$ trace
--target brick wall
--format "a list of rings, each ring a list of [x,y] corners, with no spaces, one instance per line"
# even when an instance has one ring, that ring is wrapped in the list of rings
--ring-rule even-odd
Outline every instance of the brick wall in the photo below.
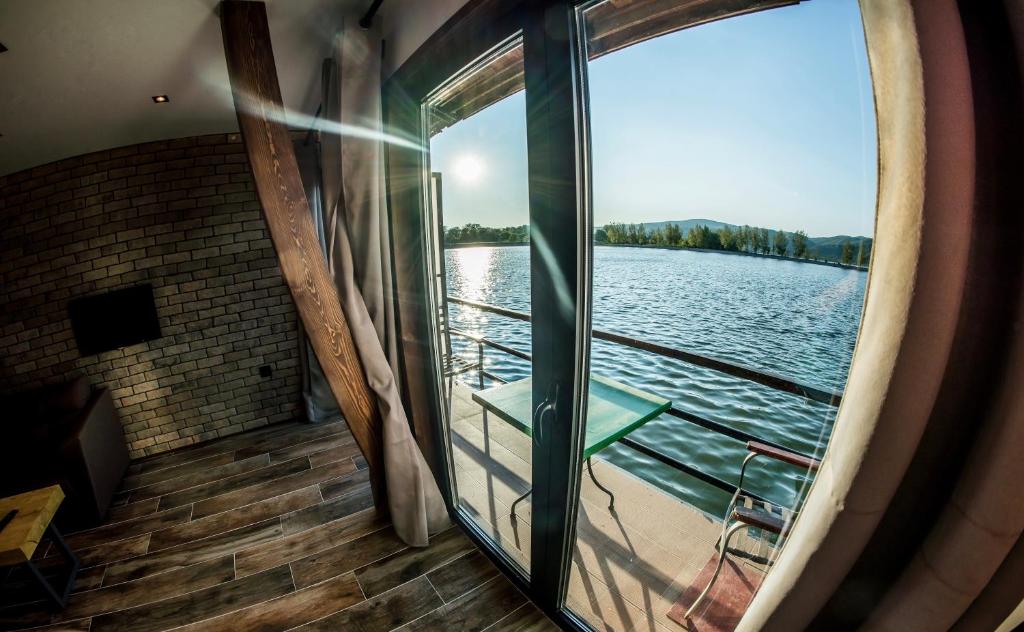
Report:
[[[261,213],[243,148],[236,134],[206,136],[151,143],[94,153],[0,177],[0,394],[59,381],[80,372],[111,389],[134,458],[299,416],[300,393],[296,313],[280,272]],[[90,357],[80,357],[68,320],[68,299],[144,283],[153,284],[163,338]],[[274,374],[266,379],[258,374],[260,366],[271,365]]]

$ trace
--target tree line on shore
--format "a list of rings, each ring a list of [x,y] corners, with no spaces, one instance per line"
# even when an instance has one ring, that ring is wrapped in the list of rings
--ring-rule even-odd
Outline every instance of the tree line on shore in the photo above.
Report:
[[[817,251],[805,231],[798,230],[788,234],[784,231],[746,225],[737,227],[723,226],[716,230],[702,224],[693,227],[684,234],[678,225],[672,223],[649,231],[643,224],[609,223],[595,232],[595,242],[614,245],[651,245],[726,251],[809,259],[826,259],[846,264],[867,265],[871,246],[858,239],[856,244],[848,239],[840,244],[838,257],[831,257]]]
[[[451,245],[473,243],[525,243],[529,241],[529,230],[527,225],[502,227],[488,227],[473,223],[470,223],[460,227],[447,227],[444,231],[444,245]]]
[[[800,229],[789,234],[784,231],[746,225],[735,227],[725,226],[715,229],[703,224],[695,226],[684,233],[679,225],[673,223],[651,230],[640,223],[609,223],[595,231],[595,243],[614,245],[644,245],[689,248],[836,261],[846,264],[866,265],[870,257],[870,244],[861,239],[854,241],[847,239],[840,244],[835,256],[819,251],[805,232]],[[509,244],[529,242],[529,225],[498,227],[489,227],[474,223],[444,229],[444,245],[482,243]]]

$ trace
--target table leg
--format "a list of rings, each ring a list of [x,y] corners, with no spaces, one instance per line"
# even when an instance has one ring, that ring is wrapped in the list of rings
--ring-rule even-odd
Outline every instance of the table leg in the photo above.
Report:
[[[510,516],[511,520],[515,521],[517,519],[515,511],[516,511],[516,506],[522,501],[529,497],[532,492],[532,487],[514,501],[511,507]]]
[[[592,468],[591,457],[587,457],[586,463],[589,476],[597,487],[610,497],[610,501],[608,507],[610,511],[614,511],[614,503],[615,499],[614,494],[600,483],[595,476]]]
[[[55,525],[51,522],[47,529],[47,533],[68,563],[68,576],[62,591],[58,593],[56,588],[46,579],[32,560],[27,561],[26,565],[31,573],[44,590],[47,596],[58,609],[62,609],[66,604],[74,584],[80,564],[78,559],[66,544]]]

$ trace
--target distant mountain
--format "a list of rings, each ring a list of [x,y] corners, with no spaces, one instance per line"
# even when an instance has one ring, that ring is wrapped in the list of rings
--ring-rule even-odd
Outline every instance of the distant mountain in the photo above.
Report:
[[[872,239],[868,237],[841,235],[836,236],[814,237],[808,237],[809,249],[816,252],[819,257],[826,259],[840,260],[842,244],[846,240],[852,243],[856,249],[859,243],[863,240],[866,249],[870,250]],[[670,224],[678,225],[683,235],[696,226],[705,225],[712,230],[717,230],[723,227],[737,228],[737,225],[710,219],[695,218],[691,219],[654,222],[643,222],[642,224],[648,232],[664,228]],[[776,230],[769,229],[770,239],[774,237]]]
[[[714,230],[727,226],[732,227],[736,226],[715,220],[698,218],[692,219],[673,221],[651,222],[646,222],[642,224],[648,232],[664,228],[670,224],[677,224],[684,235],[691,229],[697,226],[706,225],[709,229]]]

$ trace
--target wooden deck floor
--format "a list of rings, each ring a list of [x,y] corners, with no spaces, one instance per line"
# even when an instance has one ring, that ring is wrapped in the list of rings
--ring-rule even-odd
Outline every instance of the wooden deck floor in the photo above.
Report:
[[[622,631],[676,632],[685,629],[666,617],[669,609],[714,553],[714,544],[721,532],[721,523],[617,467],[596,457],[593,468],[599,481],[616,495],[615,511],[608,511],[608,498],[585,474],[582,479],[577,538],[567,604],[597,630]],[[510,518],[510,504],[529,488],[531,447],[528,437],[492,415],[485,421],[480,406],[471,400],[469,388],[456,384],[452,405],[452,425],[457,484],[462,503],[522,566],[529,566],[530,499],[518,504],[515,521]],[[763,559],[771,553],[768,543],[743,533],[734,539],[731,548]],[[764,575],[763,565],[738,557],[758,578]]]
[[[554,626],[485,559],[456,526],[434,537],[428,549],[407,548],[373,508],[364,462],[343,423],[315,426],[292,424],[270,427],[134,462],[105,525],[67,536],[68,544],[79,554],[83,566],[67,609],[57,617],[43,608],[32,585],[13,575],[4,587],[0,615],[0,629],[42,628],[100,632],[129,631],[135,632],[221,630],[419,630],[548,630]],[[44,568],[57,560],[38,553]]]

